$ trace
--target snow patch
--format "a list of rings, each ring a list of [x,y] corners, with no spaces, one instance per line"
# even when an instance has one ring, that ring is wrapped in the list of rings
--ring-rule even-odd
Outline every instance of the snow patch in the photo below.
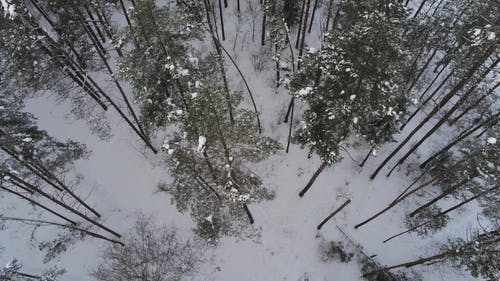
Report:
[[[205,148],[206,141],[207,141],[205,136],[199,136],[198,140],[198,144],[197,151],[199,152],[203,152]]]

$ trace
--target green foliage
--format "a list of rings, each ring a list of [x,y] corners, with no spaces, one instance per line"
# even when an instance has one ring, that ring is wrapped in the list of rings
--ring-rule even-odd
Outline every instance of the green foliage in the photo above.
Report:
[[[296,133],[296,141],[302,145],[308,145],[311,153],[316,152],[325,161],[331,164],[339,160],[339,149],[346,138],[353,134],[365,140],[373,148],[392,139],[392,135],[398,131],[399,120],[405,112],[408,101],[404,86],[407,59],[402,32],[406,22],[406,12],[397,1],[386,1],[382,3],[371,1],[344,1],[342,5],[342,18],[338,21],[341,27],[325,35],[323,46],[319,51],[310,49],[303,58],[300,70],[290,82],[292,93],[298,98],[306,102],[309,107],[304,113],[302,125]]]

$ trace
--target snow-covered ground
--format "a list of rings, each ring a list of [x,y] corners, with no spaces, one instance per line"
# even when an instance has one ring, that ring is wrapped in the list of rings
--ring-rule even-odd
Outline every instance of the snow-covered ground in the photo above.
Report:
[[[406,166],[387,179],[382,172],[374,181],[369,181],[369,175],[380,161],[395,145],[386,143],[378,153],[381,158],[370,158],[362,170],[345,152],[343,161],[323,171],[309,192],[302,199],[297,195],[321,163],[317,157],[307,159],[307,151],[292,144],[289,154],[282,152],[252,167],[276,193],[275,199],[248,206],[256,221],[252,228],[259,230],[259,237],[223,238],[219,246],[207,252],[208,260],[191,280],[249,281],[256,280],[304,280],[307,276],[311,281],[336,280],[354,281],[363,280],[357,263],[321,262],[319,248],[321,238],[330,241],[343,239],[339,227],[364,248],[368,255],[376,255],[375,260],[385,265],[408,261],[438,252],[434,245],[448,237],[465,236],[467,227],[475,224],[475,214],[465,214],[434,237],[422,239],[413,233],[383,244],[384,239],[405,229],[402,220],[405,209],[416,202],[405,202],[374,221],[356,230],[354,226],[391,202],[412,180],[418,172],[416,168],[412,176],[408,176]],[[104,214],[104,221],[114,229],[124,233],[132,226],[135,212],[155,213],[158,223],[175,227],[184,238],[191,238],[194,225],[188,215],[179,213],[171,204],[168,194],[155,192],[158,181],[169,179],[162,161],[163,154],[154,155],[146,151],[127,128],[110,116],[114,136],[107,143],[92,135],[83,122],[63,118],[69,105],[63,103],[57,105],[53,97],[46,97],[28,101],[26,110],[35,114],[39,119],[39,126],[60,139],[72,139],[86,144],[92,153],[89,159],[78,161],[74,169],[85,176],[80,194],[88,194],[88,201]],[[255,72],[251,59],[260,56],[268,46],[260,47],[260,16],[255,19],[255,43],[251,42],[251,12],[246,12],[239,20],[228,11],[225,15],[227,40],[223,43],[238,62],[254,93],[263,124],[265,134],[276,138],[286,145],[289,124],[281,123],[290,97],[283,88],[276,92],[274,85],[274,64],[268,55],[263,72]],[[88,238],[74,246],[59,258],[58,264],[69,271],[61,279],[70,281],[89,280],[88,273],[98,264],[103,242]],[[5,263],[12,255],[24,262],[24,271],[37,273],[42,267],[36,248],[28,243],[29,235],[18,229],[0,232],[1,244],[4,248],[0,263]],[[444,267],[415,267],[429,281],[452,280],[471,280],[469,274],[462,275]],[[349,197],[352,203],[319,230],[315,228],[325,217],[342,204]],[[227,63],[233,89],[245,90],[241,80],[232,66]],[[369,149],[362,146],[356,149],[347,148],[355,161],[361,161]],[[432,141],[418,153],[425,154],[437,143]],[[316,42],[319,36],[317,30],[308,37],[309,42]],[[299,119],[301,103],[297,103],[295,120]],[[247,1],[242,1],[242,9],[248,9]],[[416,161],[416,155],[409,162]],[[317,22],[322,17],[317,14]]]

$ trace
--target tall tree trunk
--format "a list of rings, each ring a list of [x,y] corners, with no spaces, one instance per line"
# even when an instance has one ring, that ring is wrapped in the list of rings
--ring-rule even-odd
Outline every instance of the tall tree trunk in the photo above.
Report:
[[[437,131],[453,114],[468,98],[474,91],[477,86],[491,71],[500,61],[499,57],[487,70],[482,73],[475,84],[471,86],[469,90],[455,103],[441,119],[414,145],[411,148],[397,163],[391,170],[388,175],[399,165],[403,164],[406,159],[427,139]],[[478,67],[473,69],[466,77],[440,102],[439,106],[432,111],[437,111],[443,107],[461,88],[465,86],[471,78]]]
[[[436,94],[438,94],[441,89],[448,81],[453,75],[455,71],[455,70],[456,69],[452,70],[440,84],[428,97],[428,98],[424,100],[410,116],[400,128],[400,130],[403,130],[406,126],[425,106],[428,102],[432,100]]]
[[[221,48],[216,36],[216,31],[214,30],[214,26],[210,15],[211,11],[210,7],[211,5],[209,0],[204,0],[204,2],[206,13],[207,22],[209,26],[209,30],[217,53],[217,58],[223,80],[223,84],[226,96],[226,103],[227,101],[229,119],[232,124],[234,123],[233,110],[229,90],[225,68],[223,60],[223,56]]]
[[[338,208],[333,212],[326,218],[317,226],[317,230],[320,230],[324,224],[330,220],[332,218],[339,212],[349,204],[351,203],[351,200],[349,199],[345,202]]]
[[[288,134],[286,150],[285,152],[288,154],[291,141],[292,135],[293,122],[294,106],[294,99],[292,96],[291,102],[290,120]]]
[[[261,36],[261,46],[263,46],[265,45],[266,29],[266,10],[265,6],[266,4],[266,0],[264,0],[262,5],[263,15],[262,21]]]
[[[320,166],[315,172],[309,181],[299,194],[300,197],[304,197],[303,196],[311,187],[315,181],[316,179],[320,174],[327,166],[328,165],[327,162],[323,162]]]
[[[222,40],[225,41],[225,35],[224,20],[223,16],[222,5],[221,0],[219,0],[218,3],[219,9],[219,13],[221,25],[221,28]]]
[[[87,5],[84,5],[85,12],[86,12],[89,17],[92,24],[99,37],[100,38],[102,43],[105,43],[106,41],[104,34],[101,30],[98,24],[98,22]]]
[[[456,184],[448,189],[444,191],[439,195],[434,198],[425,204],[419,207],[415,210],[409,214],[409,217],[413,217],[420,212],[425,209],[454,192],[459,188],[471,180],[470,177],[469,179],[465,179],[460,182],[461,183]]]
[[[436,74],[433,79],[419,97],[418,99],[421,100],[427,93],[432,87],[437,80],[441,75],[444,72],[445,68],[443,68],[439,71],[440,72]]]
[[[262,129],[259,115],[260,115],[257,108],[254,96],[246,79],[241,70],[236,62],[229,53],[222,45],[217,39],[216,42],[220,48],[227,56],[230,60],[233,65],[236,69],[242,79],[247,90],[249,94],[255,114],[256,114],[256,119],[259,133],[262,133]]]
[[[312,28],[313,24],[316,11],[318,4],[318,0],[315,0],[313,7],[313,9],[311,17],[309,26],[308,31],[308,33],[311,33]]]
[[[373,148],[371,148],[363,160],[359,165],[359,167],[363,167],[366,162],[369,158],[369,157],[372,153],[373,152]]]
[[[11,178],[17,183],[22,185],[26,188],[42,196],[61,207],[74,214],[82,218],[100,228],[114,235],[114,236],[121,237],[121,235],[107,227],[95,220],[89,217],[83,213],[63,202],[59,200],[53,196],[47,193],[41,189],[36,187],[28,182],[14,175],[11,175]]]
[[[464,109],[459,115],[449,122],[450,127],[451,126],[453,125],[471,110],[479,105],[481,102],[482,101],[496,90],[500,84],[500,82],[497,82],[494,87],[493,87],[490,89],[483,95],[473,103]]]
[[[0,188],[6,191],[7,192],[17,196],[42,209],[66,221],[76,226],[76,222],[66,217],[51,209],[24,195],[15,191],[14,191],[2,186],[0,186]],[[1,216],[0,219],[1,221]]]
[[[448,256],[448,252],[444,252],[446,253],[441,253],[436,255],[424,258],[419,259],[411,262],[408,262],[386,267],[369,272],[363,275],[363,277],[371,276],[372,275],[383,272],[393,269],[403,267],[407,267],[407,268],[422,264],[431,261],[445,258]]]
[[[305,12],[305,5],[307,0],[303,0],[302,2],[302,6],[301,11],[299,23],[298,25],[297,36],[295,47],[297,50],[299,47],[299,46],[301,35],[302,28],[303,22],[306,26],[305,20],[304,22],[303,19]]]
[[[427,68],[430,63],[433,59],[436,54],[438,49],[434,49],[430,57],[426,62],[422,68],[419,72],[417,76],[413,81],[408,90],[408,94],[409,93],[411,92],[413,88],[420,79],[420,78],[423,74]]]
[[[453,141],[436,153],[431,156],[427,159],[421,164],[420,163],[420,168],[423,168],[432,161],[434,160],[442,154],[446,152],[458,143],[469,136],[476,131],[489,123],[494,123],[495,125],[498,121],[498,117],[500,116],[500,112],[499,112],[477,125],[469,129],[469,128],[465,130]]]
[[[141,123],[126,94],[123,88],[120,83],[117,79],[104,53],[97,48],[95,48],[100,58],[111,77],[120,93],[121,96],[125,103],[130,114],[135,122],[138,129],[143,136],[147,138],[147,135],[142,127]],[[84,24],[84,20],[83,15],[77,10],[78,15],[80,16],[80,20],[84,26],[85,31],[89,36],[93,44],[97,46],[99,42],[97,41],[95,36],[92,36],[91,30],[89,26]]]
[[[393,239],[410,232],[417,230],[417,229],[426,225],[430,223],[435,219],[455,210],[472,201],[477,199],[486,194],[499,188],[500,186],[496,186],[492,188],[482,192],[458,204],[450,208],[435,215],[429,220],[416,226],[392,236],[383,241],[383,243],[385,243]]]
[[[480,68],[483,63],[491,54],[495,50],[494,45],[488,49],[485,55],[483,55],[479,61],[474,64],[464,76],[462,80],[451,90],[448,93],[432,111],[426,116],[422,122],[418,124],[415,128],[398,146],[380,165],[371,176],[371,179],[375,178],[378,173],[397,152],[414,136],[416,132],[420,130],[443,106],[447,104],[447,103],[452,97],[456,95],[458,91],[464,87],[472,77],[475,72]]]
[[[127,23],[129,27],[133,27],[132,26],[128,13],[127,9],[123,1],[124,0],[119,0],[120,4],[122,9]]]
[[[244,203],[243,206],[246,213],[249,219],[250,224],[254,224],[254,219],[246,203]]]
[[[57,226],[70,229],[73,230],[79,231],[83,233],[92,237],[100,239],[117,244],[122,245],[120,246],[125,246],[122,242],[112,239],[106,237],[102,235],[80,228],[71,225],[67,225],[53,222],[46,221],[21,218],[5,217],[1,217],[2,220],[24,222],[42,224]],[[32,276],[28,276],[28,277],[33,278]]]
[[[387,211],[391,209],[411,195],[422,189],[432,183],[436,181],[441,175],[439,175],[434,177],[430,180],[422,184],[411,191],[403,195],[397,196],[400,198],[398,198],[392,202],[385,208],[373,215],[369,218],[362,222],[358,224],[354,227],[356,229],[362,226],[378,217]]]
[[[414,15],[413,18],[414,19],[418,16],[424,6],[427,1],[428,0],[422,0],[421,4],[420,5]]]
[[[297,65],[297,69],[300,69],[301,62],[304,50],[305,44],[306,32],[307,28],[307,24],[310,8],[311,0],[306,0],[306,5],[304,15],[304,20],[302,28],[302,35],[299,48],[298,60]]]

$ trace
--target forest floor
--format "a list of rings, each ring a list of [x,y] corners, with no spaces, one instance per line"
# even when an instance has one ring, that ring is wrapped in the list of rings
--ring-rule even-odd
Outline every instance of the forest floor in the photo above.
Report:
[[[354,261],[346,263],[334,260],[321,261],[320,246],[322,241],[348,241],[340,229],[354,242],[362,246],[364,252],[382,265],[390,265],[437,253],[435,245],[449,237],[465,236],[467,228],[475,223],[475,216],[469,212],[452,221],[444,230],[431,237],[422,238],[412,233],[383,244],[384,239],[405,229],[402,216],[417,202],[406,202],[394,208],[374,221],[356,230],[353,226],[386,206],[420,173],[412,164],[396,171],[388,179],[383,172],[372,182],[368,177],[382,159],[371,157],[362,169],[358,165],[368,151],[368,146],[347,147],[342,161],[323,171],[309,191],[301,198],[297,195],[321,163],[317,156],[308,159],[306,150],[292,144],[289,153],[281,152],[262,162],[252,168],[276,194],[274,200],[248,205],[255,219],[254,229],[258,235],[250,237],[227,237],[222,239],[219,246],[206,252],[207,260],[196,275],[187,280],[250,281],[270,280],[351,281],[362,280],[360,266]],[[70,106],[62,102],[57,105],[54,97],[48,96],[29,101],[26,109],[38,118],[40,128],[61,139],[69,138],[86,144],[92,153],[88,159],[77,161],[75,170],[84,175],[81,193],[89,195],[87,200],[103,212],[105,223],[122,232],[127,232],[134,223],[134,214],[139,211],[155,215],[157,223],[175,227],[182,238],[192,238],[194,225],[188,214],[180,214],[171,203],[169,194],[157,192],[156,187],[160,181],[168,181],[169,177],[162,163],[163,154],[154,155],[145,151],[128,129],[111,115],[110,119],[114,137],[106,142],[91,134],[84,122],[65,118]],[[275,89],[275,71],[269,44],[261,48],[259,17],[254,20],[248,6],[244,5],[241,18],[228,14],[225,19],[227,39],[223,44],[238,62],[253,91],[264,128],[263,134],[276,138],[286,146],[289,125],[282,122],[290,97],[284,88]],[[61,279],[70,281],[89,280],[88,273],[98,265],[103,243],[89,238],[73,246],[55,262],[68,271]],[[5,263],[12,255],[24,262],[25,271],[39,272],[42,265],[36,247],[28,243],[22,228],[0,232],[0,238],[5,248],[0,262]],[[469,274],[457,272],[444,266],[433,265],[414,268],[427,281],[456,280],[471,280]],[[417,163],[419,156],[423,157],[438,143],[448,136],[443,133],[410,158],[408,163]],[[227,63],[232,88],[246,93],[242,82],[233,67]],[[348,199],[352,202],[319,230],[315,228],[327,216]],[[396,145],[388,143],[376,153],[382,156],[387,155]],[[302,105],[297,101],[293,126],[297,127]],[[309,42],[316,42],[320,34],[317,30],[307,36]],[[255,22],[254,33],[252,43],[252,22]],[[249,102],[245,99],[244,106],[250,106]],[[321,21],[321,15],[317,15],[316,21]],[[208,40],[205,48],[211,48]]]

